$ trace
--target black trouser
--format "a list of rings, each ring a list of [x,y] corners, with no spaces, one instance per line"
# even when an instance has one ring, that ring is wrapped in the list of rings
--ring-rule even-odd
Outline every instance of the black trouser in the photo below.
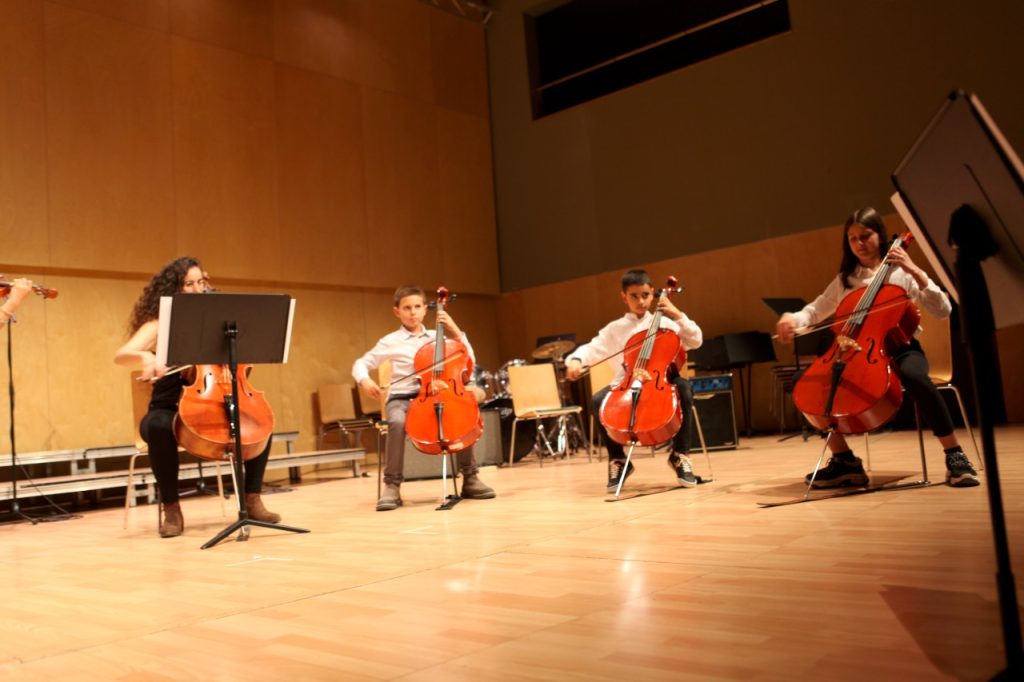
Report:
[[[680,376],[676,376],[671,381],[675,388],[680,399],[683,418],[681,427],[672,439],[674,453],[688,454],[692,428],[693,395],[691,386],[688,380]],[[591,407],[592,413],[597,420],[602,438],[608,450],[610,460],[622,460],[626,458],[624,446],[612,440],[598,417],[603,400],[610,390],[610,385],[597,392],[593,397]]]
[[[893,358],[896,369],[902,384],[915,400],[935,436],[941,438],[953,433],[954,427],[950,413],[940,393],[929,377],[929,369],[928,362],[915,338],[911,343],[897,353]]]
[[[161,502],[167,504],[177,502],[179,498],[178,490],[179,460],[178,444],[174,435],[173,422],[177,411],[173,409],[151,409],[140,422],[140,434],[148,446],[150,464],[156,479]],[[245,474],[244,493],[257,493],[261,491],[263,479],[270,453],[271,442],[269,439],[265,450],[255,458],[246,461],[244,465]]]

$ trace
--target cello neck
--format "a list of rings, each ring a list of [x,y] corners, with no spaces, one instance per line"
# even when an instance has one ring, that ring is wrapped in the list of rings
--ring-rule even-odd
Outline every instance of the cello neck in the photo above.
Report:
[[[884,285],[892,269],[892,265],[883,259],[883,261],[867,286],[864,294],[859,301],[850,317],[844,326],[844,331],[851,331],[862,323],[866,314],[872,307],[878,293]],[[896,237],[889,248],[902,247],[910,243],[913,237],[910,231]]]
[[[443,371],[445,345],[444,328],[439,315],[444,312],[446,302],[449,296],[448,290],[444,286],[440,286],[437,291],[436,311],[435,338],[435,344],[432,375],[435,379],[439,378]]]

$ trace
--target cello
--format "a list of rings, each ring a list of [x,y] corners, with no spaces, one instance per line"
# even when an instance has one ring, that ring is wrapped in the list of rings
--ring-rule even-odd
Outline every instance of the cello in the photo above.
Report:
[[[686,354],[676,333],[669,329],[661,328],[662,311],[655,309],[648,330],[632,334],[625,346],[623,364],[626,370],[625,379],[609,390],[599,410],[599,417],[610,438],[621,444],[657,445],[673,438],[681,426],[683,417],[678,395],[670,379],[686,361]],[[658,290],[653,298],[655,302],[664,294],[680,291],[676,277],[669,277],[665,288]]]
[[[837,337],[829,350],[813,362],[793,388],[793,402],[813,426],[821,430],[834,430],[844,434],[864,433],[883,425],[895,415],[902,402],[901,382],[892,367],[892,356],[911,341],[920,321],[920,311],[908,298],[904,288],[885,283],[893,265],[883,261],[867,286],[853,291],[843,298],[834,315],[841,321],[832,325]],[[893,246],[903,247],[911,242],[913,236],[908,232],[893,240]]]
[[[184,449],[198,457],[210,460],[228,459],[235,445],[225,398],[232,395],[232,382],[228,365],[196,365],[194,382],[183,389],[174,423],[174,430],[177,441]],[[248,371],[253,365],[242,365],[237,368],[238,394],[234,402],[239,414],[242,447],[241,460],[247,461],[261,455],[273,433],[274,415],[263,392],[254,390],[247,380]]]
[[[414,373],[420,377],[421,386],[419,393],[410,403],[405,424],[406,433],[416,448],[424,453],[433,455],[459,452],[469,447],[478,440],[483,430],[483,422],[475,397],[466,386],[472,376],[473,362],[464,343],[458,340],[445,338],[443,325],[438,318],[435,330],[435,340],[423,345],[414,356]],[[438,288],[435,306],[439,314],[443,312],[449,296],[448,290],[443,286]]]

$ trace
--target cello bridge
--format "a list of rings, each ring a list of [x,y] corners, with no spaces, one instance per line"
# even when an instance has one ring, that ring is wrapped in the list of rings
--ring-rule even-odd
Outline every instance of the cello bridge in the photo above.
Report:
[[[862,349],[855,339],[842,335],[836,336],[836,343],[842,352],[845,352],[851,349],[860,352]]]

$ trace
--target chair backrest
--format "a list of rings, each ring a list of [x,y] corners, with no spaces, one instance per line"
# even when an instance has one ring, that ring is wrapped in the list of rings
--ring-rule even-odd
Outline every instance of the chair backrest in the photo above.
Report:
[[[553,365],[549,363],[541,363],[530,365],[512,366],[508,367],[509,379],[509,387],[512,397],[514,412],[518,416],[540,409],[554,409],[562,407]]]
[[[377,384],[382,387],[381,394],[379,401],[379,408],[382,420],[387,418],[386,409],[387,396],[388,392],[387,385],[390,383],[392,375],[392,364],[390,360],[384,360],[377,369],[379,379]]]
[[[929,316],[922,320],[921,333],[917,338],[929,362],[929,376],[933,383],[944,385],[951,381],[953,374],[950,322],[949,318],[940,319]]]
[[[353,420],[357,418],[353,394],[353,385],[349,383],[323,384],[317,390],[320,413],[320,420],[323,425],[335,422]]]
[[[382,413],[382,402],[373,398],[357,384],[356,391],[358,398],[358,408],[360,415],[375,417]],[[381,378],[380,367],[370,371],[369,376],[380,386],[384,386],[387,381]],[[381,364],[390,367],[390,361],[386,361]]]
[[[142,439],[139,432],[139,428],[141,421],[148,411],[149,404],[152,394],[153,386],[152,382],[138,380],[142,373],[140,369],[130,372],[131,390],[135,443],[136,447],[140,450],[146,449],[147,445]]]
[[[614,378],[616,358],[592,366],[589,373],[590,389],[590,397],[592,398],[596,393],[610,384]]]

